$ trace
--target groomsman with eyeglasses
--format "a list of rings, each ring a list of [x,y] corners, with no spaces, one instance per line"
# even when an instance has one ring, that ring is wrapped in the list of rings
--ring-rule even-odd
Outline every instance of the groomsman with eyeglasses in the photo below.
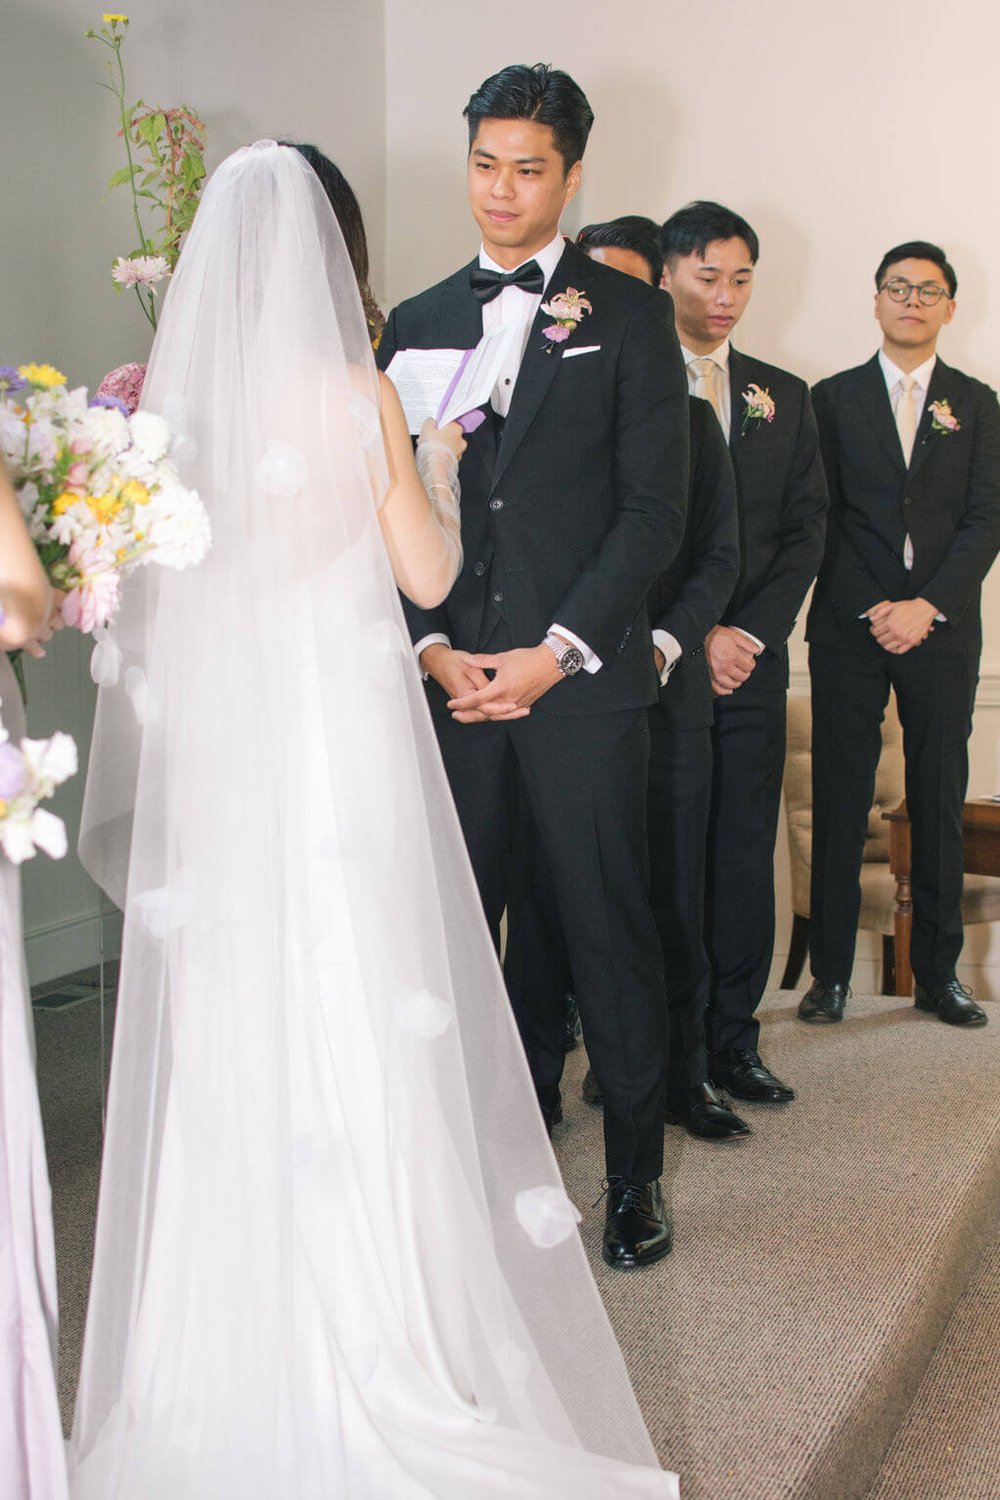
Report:
[[[768,1106],[792,1101],[795,1090],[771,1072],[758,1051],[759,1027],[755,1013],[767,985],[774,944],[773,865],[785,751],[788,639],[822,556],[827,494],[809,388],[798,377],[732,347],[731,336],[749,302],[759,250],[758,236],[744,218],[718,203],[700,200],[677,211],[663,224],[664,286],[673,296],[676,326],[692,395],[705,397],[714,406],[727,441],[736,480],[740,552],[740,577],[719,623],[707,633],[704,646],[714,698],[712,786],[707,864],[705,935],[712,967],[699,1008],[705,1016],[710,1083],[739,1098]]]
[[[955,1026],[982,1027],[988,1017],[954,973],[962,945],[963,809],[968,777],[968,752],[982,638],[979,592],[1000,546],[1000,410],[993,390],[936,357],[938,335],[955,313],[956,275],[940,247],[917,240],[888,250],[876,272],[875,316],[883,333],[882,349],[866,363],[820,382],[813,392],[831,498],[827,546],[808,620],[813,726],[813,810],[810,954],[814,982],[800,1003],[799,1018],[814,1023],[839,1022],[848,999],[860,902],[859,873],[881,742],[880,726],[890,689],[895,692],[903,729],[906,800],[912,827],[913,964],[916,1006]]]

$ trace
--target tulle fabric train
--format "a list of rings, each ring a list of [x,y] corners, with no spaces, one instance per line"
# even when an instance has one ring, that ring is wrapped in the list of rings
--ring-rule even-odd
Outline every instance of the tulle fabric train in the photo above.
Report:
[[[56,1281],[50,1192],[36,1082],[32,1022],[22,939],[19,870],[0,853],[0,1492],[14,1500],[65,1500],[67,1493],[66,1462],[56,1390]],[[23,712],[17,685],[6,654],[0,651],[0,718],[12,740],[20,740],[24,730]]]
[[[263,142],[228,159],[209,186],[165,305],[144,394],[145,409],[170,415],[184,481],[199,487],[213,517],[214,553],[199,570],[157,578],[147,569],[127,597],[115,636],[119,678],[101,690],[80,850],[100,880],[125,905],[126,924],[94,1273],[72,1450],[74,1500],[467,1500],[489,1496],[676,1497],[676,1480],[659,1469],[593,1282],[544,1132],[479,905],[380,536],[370,477],[381,472],[374,369],[345,248],[314,177],[294,152]]]

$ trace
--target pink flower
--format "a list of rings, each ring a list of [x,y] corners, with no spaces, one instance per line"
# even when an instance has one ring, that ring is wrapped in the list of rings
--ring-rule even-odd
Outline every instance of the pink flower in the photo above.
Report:
[[[560,324],[554,324],[542,330],[544,337],[555,343],[560,343],[566,341],[570,336],[573,330],[571,327],[564,326]]]
[[[109,622],[117,611],[120,599],[120,577],[114,567],[109,567],[105,554],[76,540],[69,548],[68,562],[80,575],[80,581],[67,593],[62,606],[62,618],[67,625],[88,634]]]
[[[960,430],[961,424],[954,415],[950,407],[950,403],[946,397],[929,404],[932,417],[932,430],[947,433],[953,433]]]
[[[132,362],[115,368],[104,377],[95,394],[99,396],[110,396],[118,399],[127,407],[129,415],[138,408],[146,372],[146,365]]]
[[[87,464],[80,460],[70,465],[66,475],[66,484],[68,488],[86,489],[89,471]]]
[[[169,274],[169,263],[163,255],[148,256],[118,257],[111,273],[114,280],[122,286],[129,288],[139,285],[151,288]]]

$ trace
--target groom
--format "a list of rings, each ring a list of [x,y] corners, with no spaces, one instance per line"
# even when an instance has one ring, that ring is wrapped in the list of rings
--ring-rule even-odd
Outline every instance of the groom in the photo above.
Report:
[[[590,1057],[604,1095],[608,1190],[603,1252],[608,1264],[625,1267],[649,1264],[671,1249],[660,1189],[664,1111],[666,1013],[660,949],[648,900],[645,807],[649,745],[646,709],[657,697],[644,596],[675,554],[683,534],[687,480],[687,394],[669,297],[588,259],[559,235],[560,213],[579,188],[582,156],[594,116],[583,93],[567,74],[539,65],[509,67],[487,80],[468,102],[468,192],[483,246],[471,264],[391,313],[378,352],[383,369],[401,348],[472,348],[486,332],[502,328],[507,352],[484,423],[471,437],[460,468],[464,567],[446,603],[431,612],[406,606],[444,760],[494,941],[508,895],[512,830],[520,795],[526,794],[551,871]],[[561,1118],[557,1078],[546,1076],[551,1049],[532,1048],[530,1017],[520,1027],[548,1128]]]

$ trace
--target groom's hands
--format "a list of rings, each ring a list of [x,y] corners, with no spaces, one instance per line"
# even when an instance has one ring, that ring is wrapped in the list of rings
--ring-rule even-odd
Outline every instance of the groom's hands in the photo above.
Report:
[[[488,719],[511,719],[527,716],[531,706],[563,677],[554,652],[545,644],[530,648],[517,648],[502,653],[467,655],[465,659],[472,670],[495,672],[493,678],[475,691],[453,696],[448,705],[455,719],[461,722],[478,722]]]
[[[449,698],[448,705],[457,721],[465,723],[482,722],[492,719],[514,719],[526,716],[530,708],[519,706],[517,702],[493,691],[496,685],[496,678],[491,682],[482,667],[501,659],[457,651],[439,642],[430,645],[421,652],[420,667],[438,682]],[[489,694],[481,707],[478,700],[483,693]],[[550,660],[554,663],[554,654],[545,648]],[[504,653],[511,656],[520,653]]]

